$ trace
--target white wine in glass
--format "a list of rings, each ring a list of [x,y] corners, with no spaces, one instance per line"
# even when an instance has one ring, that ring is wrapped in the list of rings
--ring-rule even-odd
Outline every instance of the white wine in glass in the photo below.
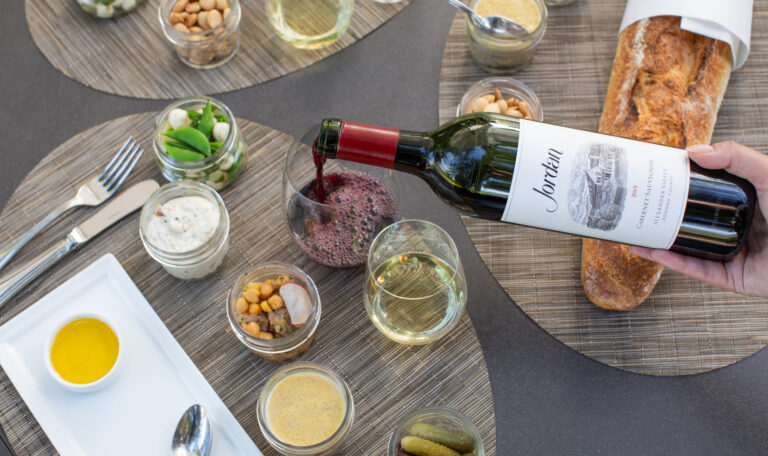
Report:
[[[354,7],[354,0],[267,0],[267,13],[271,24],[282,39],[294,46],[301,49],[318,49],[329,45],[339,39],[346,31],[350,23]]]
[[[443,337],[456,325],[464,310],[466,299],[466,282],[454,243],[445,231],[432,223],[418,220],[406,220],[394,224],[382,231],[373,243],[370,250],[364,298],[367,312],[374,325],[385,335],[391,339],[404,344],[425,344]]]

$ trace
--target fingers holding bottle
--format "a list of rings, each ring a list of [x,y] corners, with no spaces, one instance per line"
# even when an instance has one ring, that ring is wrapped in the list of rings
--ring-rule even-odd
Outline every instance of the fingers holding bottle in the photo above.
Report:
[[[768,157],[752,148],[733,141],[727,141],[709,145],[698,145],[690,146],[687,150],[690,158],[700,166],[709,169],[723,169],[730,173],[750,181],[764,199],[768,199]]]

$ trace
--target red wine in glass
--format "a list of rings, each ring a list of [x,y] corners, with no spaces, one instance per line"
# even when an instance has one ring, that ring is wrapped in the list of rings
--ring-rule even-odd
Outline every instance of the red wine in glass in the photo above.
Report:
[[[345,169],[321,176],[318,170],[318,178],[308,183],[294,196],[289,205],[288,216],[289,224],[300,248],[311,258],[325,265],[333,267],[351,267],[365,264],[370,245],[378,232],[399,219],[398,205],[392,190],[380,179],[365,172],[349,169]],[[322,195],[324,203],[319,203]]]

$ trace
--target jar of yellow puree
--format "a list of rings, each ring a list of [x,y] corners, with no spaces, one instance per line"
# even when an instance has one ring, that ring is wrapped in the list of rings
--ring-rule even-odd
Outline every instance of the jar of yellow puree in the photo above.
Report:
[[[476,27],[468,17],[466,21],[470,42],[470,53],[476,64],[488,72],[500,74],[509,74],[517,72],[523,69],[531,62],[536,47],[544,36],[547,22],[547,7],[542,0],[472,0],[470,7],[482,17],[499,16],[506,17],[520,24],[527,30],[528,34],[522,37],[502,38],[491,36]]]
[[[351,392],[345,381],[337,374],[324,366],[308,362],[296,362],[280,368],[267,380],[260,395],[257,408],[259,426],[266,440],[276,450],[286,456],[335,454],[341,447],[352,425],[354,417],[354,405]]]

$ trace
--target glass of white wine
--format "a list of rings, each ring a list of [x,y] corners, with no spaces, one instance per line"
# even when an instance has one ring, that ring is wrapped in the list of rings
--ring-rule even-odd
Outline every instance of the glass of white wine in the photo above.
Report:
[[[448,334],[457,324],[464,311],[467,293],[465,277],[455,243],[445,230],[430,222],[421,220],[404,220],[390,225],[379,233],[371,245],[368,256],[366,281],[364,293],[365,306],[372,323],[387,337],[399,343],[415,345],[431,343]]]
[[[266,7],[270,22],[280,37],[295,47],[302,49],[318,49],[330,45],[341,37],[346,31],[350,23],[354,8],[354,0],[268,0]]]

